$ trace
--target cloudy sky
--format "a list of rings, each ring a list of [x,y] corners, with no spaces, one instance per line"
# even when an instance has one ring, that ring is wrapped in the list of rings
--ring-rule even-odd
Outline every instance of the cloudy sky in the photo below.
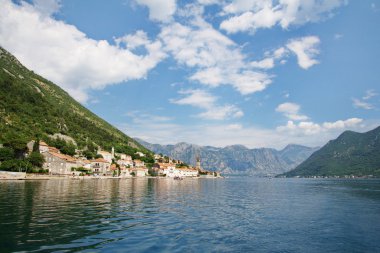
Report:
[[[191,0],[44,0],[22,1],[0,0],[0,45],[15,55],[24,65],[54,82],[91,110],[129,135],[154,143],[167,144],[183,141],[203,145],[223,146],[241,143],[249,147],[268,147],[281,148],[290,143],[319,146],[348,129],[362,132],[380,125],[380,0]]]

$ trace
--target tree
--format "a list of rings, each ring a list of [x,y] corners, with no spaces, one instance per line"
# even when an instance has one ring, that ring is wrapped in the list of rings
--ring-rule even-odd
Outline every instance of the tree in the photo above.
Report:
[[[75,152],[76,148],[72,143],[68,144],[65,144],[60,150],[62,153],[73,156],[74,154],[75,156]]]
[[[102,158],[104,157],[100,154],[96,154],[95,157],[95,159]]]
[[[43,164],[45,161],[44,157],[38,152],[32,152],[27,159],[32,165],[33,167],[37,167],[40,168],[44,165]]]
[[[12,148],[14,152],[16,157],[22,157],[24,154],[27,148],[26,144],[26,140],[21,136],[19,136],[13,132],[9,133],[8,133],[6,137],[5,135],[6,141],[4,144],[5,148],[6,147]]]
[[[0,166],[0,170],[11,171],[20,172],[24,172],[32,169],[32,167],[29,161],[25,160],[13,159],[12,160],[8,160],[1,163]]]
[[[0,162],[13,159],[15,155],[13,149],[8,147],[3,147],[5,148],[0,148]]]
[[[84,151],[83,150],[83,155],[88,159],[93,159],[95,156],[96,155],[92,152],[88,150]]]
[[[34,142],[32,152],[39,152],[39,144],[40,140],[38,139]]]

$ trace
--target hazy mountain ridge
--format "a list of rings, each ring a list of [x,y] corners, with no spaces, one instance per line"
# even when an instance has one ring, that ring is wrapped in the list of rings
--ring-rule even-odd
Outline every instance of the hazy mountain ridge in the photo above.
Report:
[[[195,157],[199,154],[201,157],[202,167],[208,170],[218,170],[226,174],[272,175],[283,173],[295,168],[299,164],[310,156],[314,152],[318,149],[297,145],[290,145],[279,151],[274,149],[268,148],[250,149],[242,145],[233,145],[222,148],[207,146],[200,146],[183,142],[173,145],[169,145],[151,144],[140,139],[136,138],[139,143],[156,153],[161,153],[190,164],[195,164]]]
[[[346,175],[365,176],[371,175],[379,177],[380,175],[380,126],[370,131],[363,133],[359,133],[351,131],[344,131],[337,139],[329,141],[326,145],[316,152],[296,168],[284,175],[291,177],[294,176],[342,176]]]

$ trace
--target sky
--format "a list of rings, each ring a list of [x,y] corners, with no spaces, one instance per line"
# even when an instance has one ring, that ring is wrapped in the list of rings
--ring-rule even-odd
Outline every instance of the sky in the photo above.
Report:
[[[203,0],[188,1],[178,0],[13,0],[0,0],[0,45],[16,56],[25,66],[57,84],[83,105],[128,135],[153,143],[170,144],[181,142],[222,147],[229,145],[240,144],[252,148],[268,147],[280,149],[289,144],[299,144],[309,146],[321,146],[346,130],[365,132],[380,125],[380,0]]]

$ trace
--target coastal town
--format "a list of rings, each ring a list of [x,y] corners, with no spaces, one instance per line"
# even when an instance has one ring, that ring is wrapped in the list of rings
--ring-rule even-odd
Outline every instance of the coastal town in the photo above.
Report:
[[[89,160],[78,151],[72,156],[63,153],[55,147],[49,146],[45,141],[39,141],[38,145],[38,152],[43,156],[44,160],[42,168],[46,176],[63,176],[75,178],[118,178],[141,177],[165,177],[177,179],[205,177],[221,177],[219,172],[206,171],[201,168],[200,156],[196,158],[196,166],[194,167],[187,165],[182,161],[170,158],[161,154],[154,154],[154,164],[145,164],[141,159],[132,159],[131,155],[120,153],[116,153],[112,147],[111,152],[99,149],[97,152],[96,158]],[[36,141],[30,141],[27,145],[27,155],[32,153]],[[136,152],[135,157],[144,158],[145,154],[141,152]]]

